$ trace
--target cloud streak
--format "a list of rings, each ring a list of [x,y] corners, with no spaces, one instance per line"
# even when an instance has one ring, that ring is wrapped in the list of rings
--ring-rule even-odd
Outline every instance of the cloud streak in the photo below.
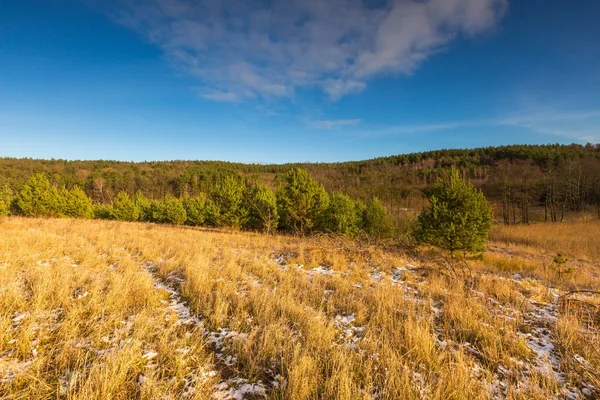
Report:
[[[420,64],[460,35],[470,36],[479,34],[493,28],[507,8],[507,0],[392,0],[388,1],[358,0],[221,0],[119,0],[118,5],[98,5],[117,22],[135,31],[160,48],[174,66],[199,78],[205,87],[202,97],[218,101],[240,101],[246,99],[268,99],[292,97],[298,88],[319,88],[333,100],[364,90],[369,79],[382,74],[412,74]]]
[[[484,132],[487,127],[505,127],[526,129],[534,133],[551,135],[581,142],[600,142],[600,110],[595,109],[579,110],[564,110],[549,109],[541,111],[534,111],[514,113],[497,118],[443,122],[432,124],[421,124],[382,126],[350,132],[353,136],[362,137],[389,136],[407,134],[431,133],[465,129],[478,128]]]
[[[359,119],[342,119],[340,120],[324,120],[314,121],[309,125],[316,129],[328,130],[351,126],[356,126],[362,121]]]

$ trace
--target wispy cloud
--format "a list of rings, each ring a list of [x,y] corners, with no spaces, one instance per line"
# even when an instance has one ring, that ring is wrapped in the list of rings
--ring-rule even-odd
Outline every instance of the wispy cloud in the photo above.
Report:
[[[218,101],[236,101],[249,98],[272,98],[291,97],[298,88],[321,88],[332,100],[363,90],[370,78],[383,74],[410,74],[424,61],[459,35],[475,35],[493,28],[506,9],[508,0],[385,0],[381,1],[345,0],[281,0],[263,1],[221,0],[119,0],[116,6],[110,1],[99,6],[121,24],[135,31],[162,49],[167,59],[176,66],[200,78],[207,88],[204,97]]]
[[[314,121],[309,124],[312,127],[316,129],[322,129],[326,130],[358,125],[362,121],[359,119],[342,119],[340,120],[324,120]]]
[[[230,92],[224,92],[213,90],[205,91],[200,89],[199,94],[200,98],[201,97],[219,102],[231,102],[233,103],[241,101],[241,98],[237,94]]]
[[[567,110],[547,109],[542,111],[538,110],[526,112],[511,113],[501,117],[484,119],[442,122],[433,124],[415,124],[367,127],[360,130],[351,131],[351,135],[361,137],[371,137],[448,131],[478,127],[484,132],[487,127],[501,127],[523,128],[535,133],[555,136],[579,142],[600,142],[600,110]]]
[[[582,142],[600,142],[600,110],[560,110],[549,108],[526,113],[519,113],[502,118],[494,121],[495,125],[520,127],[529,129],[537,133],[554,135]]]

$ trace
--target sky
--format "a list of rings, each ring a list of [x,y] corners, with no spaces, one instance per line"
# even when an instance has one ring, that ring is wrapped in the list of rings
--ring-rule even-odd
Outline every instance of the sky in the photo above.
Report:
[[[512,144],[600,143],[600,2],[595,0],[212,0],[0,0],[0,156],[67,159],[156,160],[220,160],[255,163],[324,162],[367,159],[382,156],[445,148],[466,148]]]

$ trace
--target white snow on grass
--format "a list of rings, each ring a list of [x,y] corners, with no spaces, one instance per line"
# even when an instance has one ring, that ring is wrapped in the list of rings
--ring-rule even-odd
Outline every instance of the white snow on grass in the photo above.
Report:
[[[534,354],[535,360],[535,369],[541,374],[545,376],[549,376],[553,375],[558,384],[562,384],[565,378],[564,374],[559,371],[560,367],[560,358],[556,351],[552,339],[551,326],[555,324],[558,318],[558,314],[553,305],[539,303],[531,301],[532,310],[525,314],[525,321],[527,325],[531,327],[531,331],[525,334],[520,333],[526,340],[529,347]]]
[[[13,316],[12,321],[14,327],[18,326],[23,320],[25,318],[29,315],[29,312],[26,312],[22,313],[17,313]]]
[[[329,265],[321,265],[318,267],[316,267],[307,271],[309,275],[319,274],[320,275],[327,275],[331,276],[335,273],[331,266]]]
[[[407,269],[406,268],[398,267],[394,267],[392,270],[392,274],[391,279],[393,283],[397,283],[402,280],[403,276]]]
[[[384,274],[379,268],[375,268],[371,273],[371,277],[374,282],[381,282],[384,276]]]
[[[27,371],[33,363],[35,359],[30,359],[25,361],[21,361],[12,359],[8,360],[4,360],[0,359],[0,383],[8,383],[15,379],[19,376],[26,373]]]
[[[243,400],[249,396],[255,396],[266,397],[266,388],[260,381],[257,383],[250,383],[247,379],[241,378],[233,378],[226,381],[220,382],[217,386],[217,392],[213,393],[213,398],[221,400]]]
[[[143,353],[142,358],[146,360],[151,360],[158,356],[158,353],[152,350],[147,350]]]
[[[180,285],[185,282],[178,274],[172,273],[168,276],[166,282],[160,281],[154,274],[155,266],[150,263],[145,265],[145,269],[151,277],[155,288],[165,291],[169,294],[168,308],[175,312],[178,318],[176,324],[191,325],[198,327],[213,347],[218,360],[223,366],[232,367],[237,363],[236,355],[226,354],[230,351],[228,344],[234,340],[247,340],[247,334],[234,331],[225,328],[221,328],[213,332],[206,330],[201,319],[194,315],[179,293],[171,283]],[[242,400],[249,396],[266,396],[267,387],[260,381],[254,383],[245,378],[238,376],[234,376],[226,380],[219,382],[213,395],[214,399],[229,399]],[[196,384],[200,378],[206,380],[217,375],[217,371],[208,371],[200,377],[193,375],[186,378],[184,398],[193,398],[195,391]],[[159,354],[150,350],[143,354],[144,359],[150,360]],[[185,354],[186,349],[175,350]]]
[[[367,329],[363,326],[359,326],[353,325],[356,319],[354,314],[349,315],[336,315],[334,322],[335,325],[341,332],[339,339],[345,346],[346,348],[355,350],[358,349],[358,344],[364,335],[365,329]]]

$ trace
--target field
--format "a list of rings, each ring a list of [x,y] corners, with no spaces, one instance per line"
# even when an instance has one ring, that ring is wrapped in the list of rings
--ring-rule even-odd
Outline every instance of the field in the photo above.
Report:
[[[573,289],[599,290],[600,225],[596,222],[515,227],[494,227],[486,256],[470,260],[468,268],[442,258],[429,248],[411,252],[385,245],[363,245],[329,237],[300,238],[107,221],[0,218],[0,398],[7,399],[501,399],[598,398],[600,394],[600,323],[597,295],[587,292],[566,294]],[[564,251],[570,271],[559,276],[550,263],[558,251]]]

